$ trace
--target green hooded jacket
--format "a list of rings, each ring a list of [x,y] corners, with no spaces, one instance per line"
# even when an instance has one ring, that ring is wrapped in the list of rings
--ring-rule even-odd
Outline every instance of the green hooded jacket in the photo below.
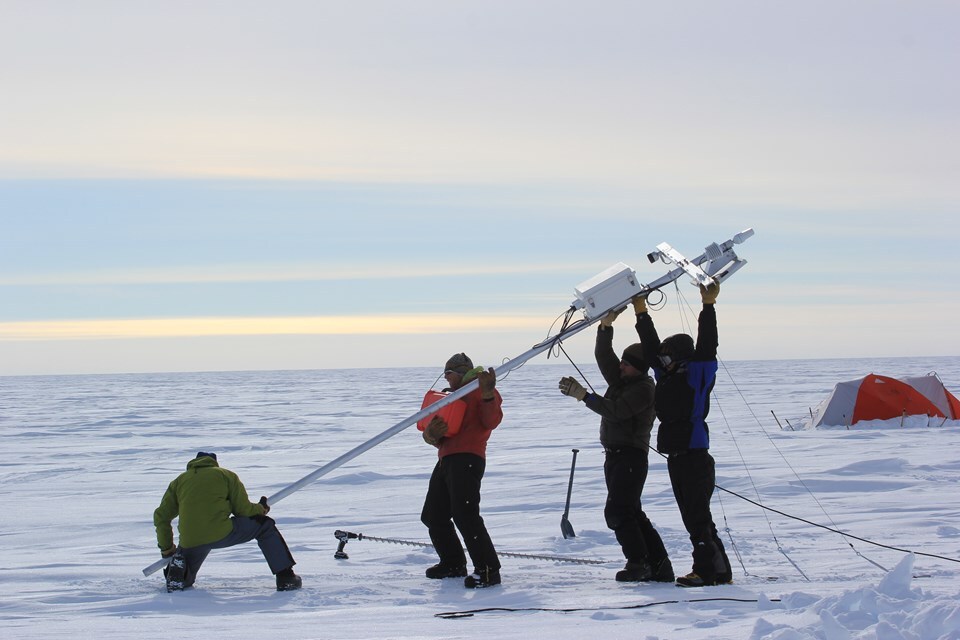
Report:
[[[204,456],[190,461],[187,465],[187,470],[170,483],[154,515],[154,522],[159,548],[166,551],[174,546],[171,521],[179,516],[180,547],[188,548],[217,541],[228,535],[232,530],[231,516],[256,516],[265,514],[262,504],[250,502],[245,488],[235,472],[220,467],[214,458]]]

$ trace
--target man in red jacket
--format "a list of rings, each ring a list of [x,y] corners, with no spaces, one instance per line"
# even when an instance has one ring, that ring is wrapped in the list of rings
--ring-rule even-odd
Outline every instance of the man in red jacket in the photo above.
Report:
[[[479,387],[462,398],[467,405],[459,431],[447,437],[448,424],[437,415],[423,431],[424,441],[438,448],[438,461],[431,476],[421,516],[439,557],[439,563],[426,570],[426,578],[464,577],[465,588],[485,588],[501,583],[499,559],[479,511],[481,483],[485,468],[486,443],[492,431],[502,421],[501,396],[495,388],[496,378],[493,368],[474,367],[472,361],[462,352],[451,357],[446,364],[444,374],[448,387],[445,391],[455,391],[475,378],[479,379]],[[466,575],[466,557],[453,525],[462,535],[474,567],[473,575]]]

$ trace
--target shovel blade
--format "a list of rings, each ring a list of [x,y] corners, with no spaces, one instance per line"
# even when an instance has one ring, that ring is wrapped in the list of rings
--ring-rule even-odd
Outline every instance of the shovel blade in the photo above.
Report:
[[[568,519],[565,517],[561,519],[561,529],[564,539],[572,538],[577,537],[572,526]]]

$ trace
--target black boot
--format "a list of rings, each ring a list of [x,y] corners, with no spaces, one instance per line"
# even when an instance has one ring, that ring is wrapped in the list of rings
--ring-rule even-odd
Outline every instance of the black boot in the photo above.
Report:
[[[465,578],[464,583],[465,588],[476,589],[481,588],[485,588],[501,584],[501,577],[498,569],[487,567],[483,569],[475,569],[473,574]]]
[[[617,572],[615,579],[619,582],[634,582],[647,581],[651,579],[652,572],[649,563],[645,560],[635,561],[627,561],[623,570]]]
[[[164,574],[166,579],[166,586],[167,592],[181,591],[185,588],[186,566],[184,557],[178,549],[171,558],[170,562],[164,570]]]
[[[426,569],[425,574],[428,579],[442,579],[454,577],[463,577],[467,575],[466,564],[449,564],[441,562]]]
[[[288,591],[300,589],[302,586],[302,581],[301,577],[294,573],[292,567],[280,571],[276,575],[276,585],[277,591]]]
[[[675,575],[669,558],[664,558],[653,565],[650,581],[669,583],[675,581]]]

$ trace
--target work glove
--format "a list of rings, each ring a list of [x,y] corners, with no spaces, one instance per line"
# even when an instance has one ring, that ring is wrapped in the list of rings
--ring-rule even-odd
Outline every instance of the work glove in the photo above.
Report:
[[[262,495],[259,501],[259,504],[263,507],[264,511],[263,515],[267,515],[269,512],[271,508],[267,503],[267,497]]]
[[[719,282],[715,282],[708,287],[700,286],[701,297],[703,304],[713,304],[716,302],[720,288]]]
[[[587,393],[586,389],[572,377],[564,377],[559,382],[559,390],[565,395],[576,398],[579,401],[583,401]]]
[[[647,312],[646,295],[639,295],[632,298],[632,303],[636,314],[639,315]]]
[[[487,371],[480,371],[477,376],[481,393],[482,400],[493,400],[495,397],[494,390],[496,382],[496,375],[494,370],[491,366]]]
[[[175,554],[177,550],[177,546],[173,546],[165,550],[162,550],[161,553],[162,558],[170,558]]]
[[[600,323],[601,327],[606,328],[610,328],[613,324],[616,319],[624,309],[621,309],[617,311],[610,311],[601,319]]]
[[[423,432],[423,440],[432,446],[439,447],[439,442],[445,435],[448,429],[447,423],[439,416],[434,416]]]

